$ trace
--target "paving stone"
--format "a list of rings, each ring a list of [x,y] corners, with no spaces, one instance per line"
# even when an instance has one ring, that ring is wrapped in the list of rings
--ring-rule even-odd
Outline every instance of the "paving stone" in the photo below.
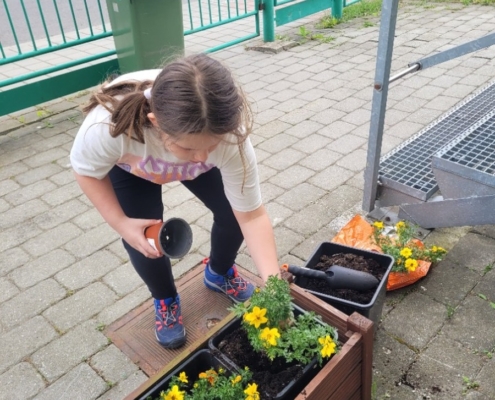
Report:
[[[56,227],[49,231],[44,232],[33,238],[26,241],[22,246],[28,253],[36,257],[41,256],[50,252],[70,241],[73,238],[81,236],[81,230],[71,223],[64,223]],[[32,233],[36,234],[41,233],[39,229],[36,230],[31,227]]]
[[[114,345],[111,345],[102,351],[94,355],[90,360],[90,364],[106,382],[116,383],[126,379],[138,370],[138,367]]]
[[[46,164],[36,168],[29,168],[29,171],[23,173],[17,174],[15,178],[18,183],[24,186],[29,185],[38,181],[45,179],[54,174],[61,172],[62,170],[58,165],[52,164]]]
[[[27,262],[30,258],[28,254],[22,249],[18,247],[16,247],[8,250],[2,251],[2,256],[0,259],[0,276],[2,276],[22,265]]]
[[[25,203],[38,197],[50,191],[54,190],[57,186],[49,181],[47,180],[41,180],[43,181],[36,182],[30,185],[23,187],[18,190],[10,190],[9,193],[4,197],[8,202],[16,206]]]
[[[0,304],[18,294],[19,293],[19,289],[8,280],[4,278],[0,278]]]
[[[52,279],[48,279],[20,293],[16,296],[5,302],[0,305],[0,322],[9,329],[39,314],[48,307],[53,304],[62,299],[66,296],[66,290]]]
[[[136,272],[131,263],[126,263],[120,266],[113,271],[109,273],[104,276],[103,281],[113,290],[120,296],[123,296],[129,294],[144,283]],[[193,236],[196,242],[198,236],[193,230]],[[201,244],[205,242],[208,238],[207,236],[206,240],[200,242]],[[197,232],[197,228],[195,231]]]
[[[448,252],[444,260],[454,261],[456,263],[479,273],[483,273],[487,265],[492,265],[495,261],[495,256],[494,239],[472,233],[469,233],[461,238],[455,247],[455,248]]]
[[[68,242],[64,246],[65,249],[75,256],[80,258],[87,257],[92,254],[103,248],[120,237],[108,224],[104,223]]]
[[[0,229],[4,230],[20,224],[25,220],[31,218],[47,211],[49,208],[45,203],[38,199],[34,199],[19,205],[10,209],[2,214],[2,218],[0,220]]]
[[[20,185],[16,183],[13,179],[5,179],[1,181],[0,182],[0,196],[3,196],[9,193],[14,192],[20,188]]]
[[[422,282],[422,286],[427,290],[424,294],[450,307],[456,307],[476,285],[480,278],[479,274],[470,270],[464,266],[445,260],[432,267],[427,275]]]
[[[300,161],[300,164],[305,167],[309,168],[315,171],[320,171],[326,168],[334,163],[339,159],[340,159],[341,155],[335,152],[325,148],[326,149],[321,149],[306,157]]]
[[[2,387],[2,391],[0,393],[0,399],[2,400],[25,399],[30,398],[36,394],[45,387],[43,379],[29,363],[25,362],[21,362],[0,376],[0,387]]]
[[[301,233],[305,238],[314,233],[331,222],[349,208],[349,202],[355,203],[361,192],[358,190],[349,186],[343,185],[336,189],[307,207],[301,210],[296,214],[289,218],[284,222],[284,226],[297,233]]]
[[[308,182],[325,190],[330,191],[336,188],[344,183],[353,176],[353,172],[345,169],[341,167],[335,165],[331,165],[324,169],[309,179]]]
[[[383,328],[388,332],[410,346],[417,349],[423,349],[443,326],[447,311],[445,306],[420,293],[415,292],[410,294],[387,315],[382,323]],[[405,314],[409,315],[407,319],[402,318]],[[420,321],[428,321],[428,323],[420,323]]]
[[[362,149],[358,149],[340,159],[336,164],[339,166],[344,168],[348,170],[355,171],[355,172],[364,170],[366,163],[367,152]]]
[[[324,125],[327,125],[332,123],[342,118],[346,115],[344,112],[336,110],[330,109],[331,110],[326,110],[319,112],[311,117],[311,121],[314,121]]]
[[[3,344],[0,348],[0,373],[4,372],[7,368],[16,364],[35,351],[48,343],[58,336],[52,326],[41,316],[35,316],[19,326],[1,335],[0,336],[0,342]]]
[[[493,358],[485,364],[480,372],[476,377],[476,381],[480,383],[480,386],[478,390],[488,397],[490,399],[495,397],[495,387],[493,384],[493,377],[495,373],[495,362]]]
[[[481,352],[495,348],[495,339],[493,335],[493,309],[487,301],[480,298],[475,287],[472,294],[466,297],[462,304],[459,305],[449,323],[443,330],[443,333],[450,338],[459,342],[471,349]]]
[[[76,366],[107,346],[108,340],[98,329],[98,324],[93,320],[88,320],[40,349],[31,356],[31,360],[38,370],[48,382],[53,382]]]
[[[285,190],[276,185],[273,184],[269,182],[265,182],[261,184],[261,191],[263,202],[265,204],[275,199],[278,199],[284,192],[285,194]],[[208,229],[212,226],[210,225],[212,224],[208,225]]]
[[[41,228],[46,230],[53,228],[78,216],[87,210],[89,208],[83,203],[79,199],[74,199],[53,208],[48,212],[39,215],[34,218],[34,222]]]
[[[66,151],[60,148],[52,148],[46,151],[38,153],[35,155],[26,159],[25,163],[32,168],[36,168],[42,166],[42,165],[51,163],[63,157],[67,157]]]
[[[10,277],[15,284],[22,289],[28,288],[48,278],[73,263],[75,259],[67,252],[60,249],[55,249],[55,250],[45,255],[25,263],[14,270],[10,275]]]
[[[68,389],[72,389],[76,393],[71,394],[72,398],[76,398],[79,400],[91,400],[96,398],[102,394],[108,389],[108,386],[98,374],[85,363],[81,363],[46,389],[39,395],[34,398],[36,400],[47,400],[60,399],[64,398],[67,394]]]
[[[117,297],[109,288],[100,282],[96,282],[86,287],[74,294],[61,301],[44,311],[43,315],[61,331],[65,331],[78,324],[92,317],[100,312],[115,301]]]
[[[304,182],[299,185],[285,192],[277,197],[275,201],[295,211],[300,210],[313,203],[327,193],[323,190],[305,182]]]
[[[309,155],[310,155],[319,150],[323,148],[332,141],[326,137],[322,135],[316,134],[312,134],[304,138],[303,138],[292,146],[292,148],[300,151]]]
[[[393,338],[382,329],[379,328],[376,332],[373,348],[373,380],[376,385],[376,396],[384,396],[390,386],[399,384],[404,374],[405,375],[416,358],[416,353],[406,346]]]
[[[277,248],[277,258],[280,259],[289,254],[292,249],[304,240],[304,236],[289,229],[283,226],[279,225],[274,227],[274,231],[276,240]]]
[[[258,147],[270,153],[277,153],[281,151],[286,148],[288,148],[299,140],[293,136],[285,134],[281,134],[269,139],[260,144]]]
[[[95,208],[88,208],[87,211],[79,213],[79,215],[70,221],[75,224],[80,228],[85,231],[95,228],[105,222],[99,213]],[[81,200],[76,200],[79,201]]]
[[[52,206],[56,206],[72,199],[76,198],[81,195],[81,190],[76,182],[72,182],[42,196],[41,199],[47,203]]]
[[[108,325],[125,315],[143,303],[150,298],[150,293],[147,287],[143,284],[142,286],[129,294],[107,306],[96,316],[97,320],[106,325]],[[175,272],[181,266],[174,265],[173,271]],[[198,265],[197,261],[194,265]]]
[[[70,290],[77,290],[82,288],[93,282],[98,280],[121,265],[121,260],[110,252],[105,250],[102,250],[95,253],[82,259],[78,262],[63,270],[55,275],[55,279]]]
[[[293,125],[297,124],[312,117],[315,113],[315,112],[305,109],[298,109],[284,115],[279,118],[280,120],[290,124]]]
[[[294,136],[301,139],[309,136],[324,126],[314,121],[305,120],[298,123],[291,127],[290,125],[285,129],[285,133],[290,134],[288,135]],[[296,143],[298,142],[293,142]]]
[[[314,175],[314,171],[306,168],[299,165],[294,165],[281,172],[275,177],[269,180],[271,183],[276,184],[282,188],[289,189],[305,181],[313,175]]]
[[[148,378],[142,371],[137,371],[132,374],[126,379],[120,382],[102,395],[97,400],[120,400],[124,398],[131,393],[138,387],[145,382]]]
[[[278,153],[271,156],[264,161],[263,164],[280,171],[284,170],[293,165],[306,156],[303,152],[290,148],[282,150]]]
[[[424,128],[424,124],[415,123],[410,121],[402,121],[391,127],[387,130],[387,134],[397,137],[401,139],[407,139],[413,135],[417,133],[423,128]]]
[[[266,124],[254,130],[253,135],[259,135],[264,138],[268,139],[273,137],[277,135],[282,132],[292,129],[291,124],[281,121],[277,119]],[[259,145],[256,150],[257,152],[259,149]]]

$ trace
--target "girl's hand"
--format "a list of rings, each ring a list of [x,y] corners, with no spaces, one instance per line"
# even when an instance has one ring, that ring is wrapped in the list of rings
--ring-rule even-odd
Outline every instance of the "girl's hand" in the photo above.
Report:
[[[158,258],[164,256],[161,252],[153,248],[146,238],[144,234],[145,229],[151,225],[153,225],[162,222],[161,220],[149,220],[141,219],[127,218],[120,226],[118,230],[119,233],[128,244],[148,258]]]

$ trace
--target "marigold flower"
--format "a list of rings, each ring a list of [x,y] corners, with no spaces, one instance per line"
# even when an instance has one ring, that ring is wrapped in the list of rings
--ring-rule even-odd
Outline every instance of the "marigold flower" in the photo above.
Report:
[[[260,400],[260,396],[258,391],[257,390],[257,384],[253,383],[254,384],[248,384],[247,388],[244,391],[245,395],[246,393],[246,399],[244,400]]]
[[[255,306],[251,312],[244,315],[244,319],[251,325],[255,326],[256,330],[257,329],[259,328],[261,324],[265,323],[269,320],[265,317],[267,310],[266,308],[261,309],[257,306]]]
[[[177,385],[173,385],[171,390],[165,394],[164,398],[163,396],[164,400],[183,400],[184,398],[184,391],[180,391],[178,386]]]
[[[329,357],[336,352],[335,347],[336,349],[336,345],[332,338],[328,335],[327,336],[319,338],[318,340],[321,345],[322,345],[322,349],[320,351],[322,357]]]
[[[199,374],[199,378],[208,380],[209,383],[213,386],[216,380],[217,376],[217,374],[215,370],[211,369],[209,370],[208,370]]]
[[[185,372],[181,372],[178,377],[179,381],[184,383],[188,383],[188,378]]]
[[[373,224],[374,227],[380,230],[384,228],[384,223],[380,221],[375,221]]]
[[[264,328],[260,334],[259,338],[267,343],[264,344],[268,347],[269,346],[276,346],[277,344],[277,339],[280,338],[280,333],[279,333],[277,328],[273,328],[271,329],[267,327],[265,328]]]
[[[235,378],[231,379],[232,385],[233,386],[242,380],[242,379],[241,375],[237,375]]]
[[[400,255],[405,258],[407,259],[408,258],[412,255],[412,250],[410,248],[406,247],[400,250]]]
[[[417,260],[409,258],[405,262],[405,267],[408,271],[409,272],[414,272],[416,269],[418,265],[418,264]]]
[[[405,223],[403,221],[399,221],[395,226],[395,227],[397,231],[405,227]]]

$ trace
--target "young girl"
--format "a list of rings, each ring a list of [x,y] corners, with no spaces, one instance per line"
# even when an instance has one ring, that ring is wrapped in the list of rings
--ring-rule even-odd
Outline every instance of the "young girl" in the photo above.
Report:
[[[207,288],[224,293],[235,302],[243,302],[251,296],[254,286],[239,275],[235,263],[236,256],[244,238],[261,277],[265,282],[270,275],[279,275],[274,235],[269,218],[262,204],[254,150],[249,138],[252,125],[250,109],[240,88],[236,85],[230,72],[216,60],[203,54],[186,57],[166,65],[163,70],[147,70],[127,74],[105,84],[93,94],[84,110],[87,115],[76,137],[70,156],[77,182],[108,224],[120,235],[134,267],[149,289],[154,299],[156,315],[156,338],[163,347],[176,348],[186,343],[186,333],[182,322],[180,299],[173,279],[170,260],[152,247],[144,236],[145,228],[162,220],[164,210],[161,185],[173,181],[180,181],[212,211],[214,220],[211,232],[211,253],[205,269],[204,282]]]

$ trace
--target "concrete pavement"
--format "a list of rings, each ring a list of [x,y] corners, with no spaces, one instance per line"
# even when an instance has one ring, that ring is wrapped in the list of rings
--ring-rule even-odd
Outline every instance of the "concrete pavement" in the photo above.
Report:
[[[0,119],[0,388],[0,399],[121,399],[148,378],[102,332],[104,328],[149,299],[149,293],[133,270],[118,237],[102,220],[75,183],[67,156],[82,118],[78,107],[89,94],[81,93]],[[360,213],[378,35],[378,17],[359,19],[335,27],[328,33],[336,39],[326,44],[314,39],[277,54],[246,51],[245,43],[214,53],[232,69],[253,103],[257,123],[252,139],[256,147],[264,199],[275,228],[280,262],[303,263],[321,241],[328,240],[356,213]],[[425,242],[446,247],[450,252],[420,283],[389,294],[375,342],[374,361],[374,399],[495,399],[495,308],[495,230],[492,226],[437,229],[428,236]],[[495,76],[495,49],[491,47],[401,79],[390,87],[382,154],[394,148]],[[399,72],[413,60],[495,31],[495,8],[487,6],[407,2],[399,8],[392,71]],[[173,267],[177,278],[193,267],[207,254],[211,217],[205,208],[178,183],[163,187],[167,205],[164,217],[184,217],[193,227],[194,243],[191,252]],[[238,258],[240,265],[255,271],[249,258],[244,252]],[[301,21],[309,30],[321,15]],[[285,34],[293,38],[298,29],[294,28]]]

